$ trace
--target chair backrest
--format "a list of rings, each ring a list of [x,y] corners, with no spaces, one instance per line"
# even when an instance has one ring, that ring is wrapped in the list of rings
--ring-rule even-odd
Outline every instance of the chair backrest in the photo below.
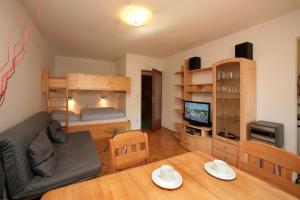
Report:
[[[110,144],[111,164],[112,169],[113,171],[120,170],[135,166],[142,163],[148,163],[149,161],[149,154],[148,139],[147,134],[139,131],[130,131],[125,133],[118,135],[112,139],[109,140]]]
[[[300,174],[300,157],[297,156],[282,149],[266,144],[250,141],[240,142],[239,151],[239,160],[238,167],[242,170],[254,175],[267,181],[277,186],[291,194],[299,198],[300,198],[300,185],[295,184],[292,180],[292,176],[293,172]]]

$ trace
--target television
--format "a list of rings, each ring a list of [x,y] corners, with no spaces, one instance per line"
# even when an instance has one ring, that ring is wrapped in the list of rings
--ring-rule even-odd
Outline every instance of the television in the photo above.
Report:
[[[210,103],[201,102],[189,101],[184,101],[184,119],[189,123],[192,125],[199,126],[206,126],[210,127],[211,126],[210,119]]]

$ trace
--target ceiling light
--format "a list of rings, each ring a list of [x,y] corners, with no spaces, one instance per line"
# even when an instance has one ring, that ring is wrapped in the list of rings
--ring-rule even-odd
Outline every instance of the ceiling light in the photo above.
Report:
[[[152,13],[147,9],[141,7],[135,6],[127,6],[124,11],[122,17],[123,20],[128,24],[134,26],[141,26],[145,24],[149,19],[150,18]]]

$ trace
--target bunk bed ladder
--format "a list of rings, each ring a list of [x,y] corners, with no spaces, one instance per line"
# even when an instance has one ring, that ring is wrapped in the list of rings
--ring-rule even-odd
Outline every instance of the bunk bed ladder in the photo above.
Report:
[[[65,106],[66,104],[65,121],[66,122],[65,124],[66,128],[65,126],[66,131],[68,131],[69,117],[69,113],[68,115],[69,111],[69,102],[68,104],[69,98],[69,74],[67,74],[66,77],[66,93],[65,91],[66,97],[66,102]]]
[[[69,110],[68,103],[69,98],[68,85],[68,75],[65,77],[50,77],[48,72],[44,71],[46,72],[43,72],[43,90],[45,93],[46,105],[46,109],[49,113],[53,109],[63,109],[65,112],[65,128],[67,132],[68,126],[68,108]],[[51,101],[55,99],[63,99],[64,101],[64,105],[62,106],[53,106],[51,105]],[[56,96],[52,96],[50,92],[54,90],[57,90],[64,91],[64,95]]]

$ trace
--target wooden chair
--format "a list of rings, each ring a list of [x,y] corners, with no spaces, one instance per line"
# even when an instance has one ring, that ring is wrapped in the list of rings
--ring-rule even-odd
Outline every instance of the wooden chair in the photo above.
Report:
[[[149,153],[148,138],[146,133],[143,133],[139,131],[130,131],[125,133],[118,135],[112,139],[109,140],[110,146],[111,163],[111,167],[114,172],[117,170],[121,170],[138,165],[138,164],[147,163],[149,162]]]
[[[250,141],[240,142],[239,149],[239,158],[238,167],[242,170],[254,175],[270,183],[275,185],[293,195],[300,198],[300,186],[292,182],[292,177],[293,171],[300,175],[300,157],[297,156],[282,149],[266,144]]]

